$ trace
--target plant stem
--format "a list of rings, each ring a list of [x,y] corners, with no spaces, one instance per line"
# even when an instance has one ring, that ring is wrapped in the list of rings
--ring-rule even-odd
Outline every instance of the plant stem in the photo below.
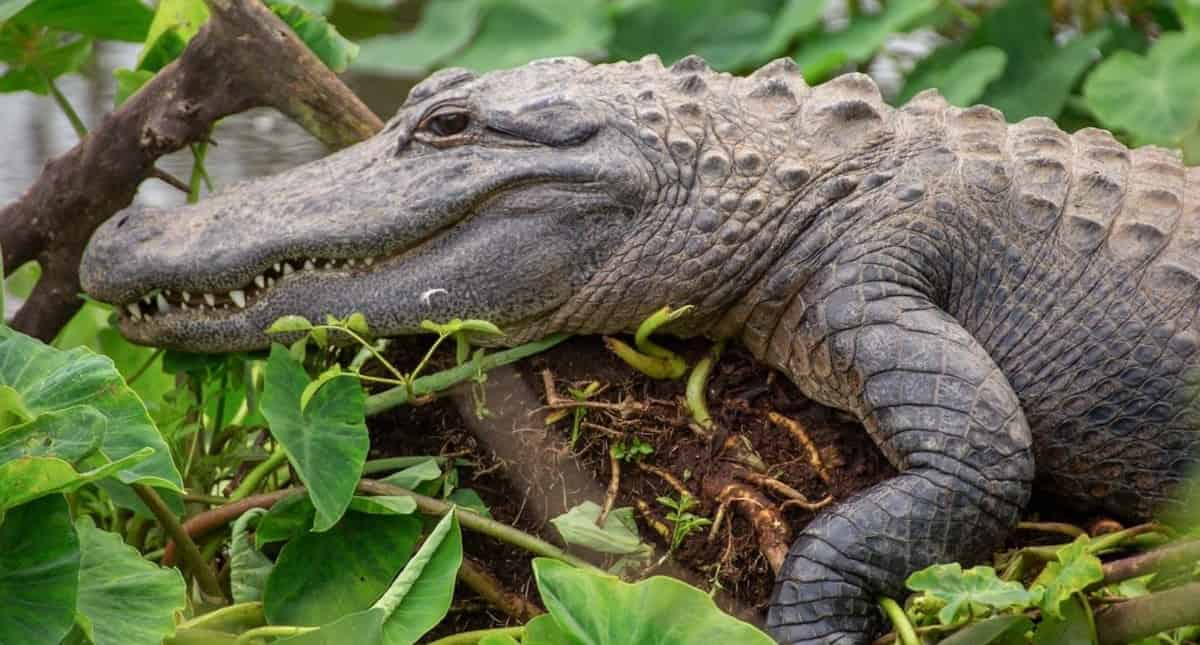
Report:
[[[537,537],[508,525],[484,517],[462,507],[457,507],[457,515],[462,526],[521,548],[535,555],[553,558],[591,572],[604,573],[601,569],[578,557],[570,554],[556,546]],[[371,495],[394,496],[409,496],[415,500],[420,511],[428,515],[443,516],[455,507],[443,501],[421,495],[403,488],[370,479],[362,479],[358,485],[359,491]]]
[[[267,638],[278,638],[296,636],[306,633],[318,630],[318,627],[289,626],[290,625],[269,625],[252,629],[242,633],[235,642],[235,645],[247,645],[256,641]]]
[[[515,639],[521,636],[524,632],[525,628],[521,625],[516,627],[509,627],[488,629],[463,632],[445,637],[431,643],[429,645],[474,645],[484,638],[491,635],[509,636]]]
[[[386,458],[367,461],[364,465],[362,475],[371,475],[383,472],[400,470],[423,463],[431,459],[440,465],[445,464],[446,458],[438,456],[404,456],[400,457]]]
[[[479,368],[484,371],[515,362],[549,349],[567,339],[570,335],[559,333],[545,338],[486,356],[481,359]],[[417,379],[412,384],[413,397],[447,389],[468,380],[476,375],[476,366],[473,362]],[[367,397],[365,408],[366,415],[371,416],[406,403],[410,400],[407,388],[403,386],[398,386]]]
[[[1200,539],[1193,539],[1179,542],[1134,556],[1106,563],[1102,566],[1105,576],[1102,584],[1110,584],[1152,573],[1168,570],[1193,564],[1200,559]]]
[[[897,634],[898,640],[902,645],[921,645],[922,642],[915,632],[913,627],[902,609],[892,598],[884,597],[879,600],[879,604],[882,609],[894,626]]]
[[[208,146],[207,141],[202,141],[198,143],[191,144],[190,148],[194,158],[192,170],[189,180],[187,200],[189,204],[196,203],[199,199],[202,180],[207,184],[210,191],[212,190],[211,182],[208,181],[204,163],[206,157]],[[211,136],[211,127],[209,133]]]
[[[216,631],[240,631],[246,628],[260,627],[266,623],[263,604],[260,600],[230,605],[196,617],[179,625],[178,629],[204,629]]]
[[[88,130],[80,117],[68,100],[61,92],[54,81],[42,69],[36,68],[37,73],[46,86],[51,96],[61,110],[68,119],[73,129],[79,138],[82,139],[88,134]]]
[[[229,503],[230,499],[221,496],[198,494],[192,494],[190,493],[183,496],[184,502],[197,503],[212,506],[220,506]]]
[[[154,489],[143,484],[133,484],[132,488],[141,500],[155,516],[166,534],[170,536],[178,546],[183,562],[190,573],[196,578],[204,592],[214,598],[225,598],[214,572],[206,563],[200,551],[177,518]]]
[[[229,496],[229,501],[234,502],[245,498],[254,493],[265,478],[287,461],[287,455],[281,444],[277,446],[268,458],[254,467],[245,477],[240,484]]]
[[[304,487],[294,487],[253,496],[204,511],[188,519],[183,526],[184,533],[193,538],[202,536],[224,526],[252,508],[269,508],[279,500],[290,495],[307,493]],[[162,560],[164,565],[172,565],[175,560],[176,542],[172,541],[165,546]]]
[[[164,350],[160,348],[154,351],[142,364],[126,381],[127,385],[132,386],[148,369],[155,361],[157,358],[163,354]]]
[[[708,353],[700,360],[696,364],[688,378],[685,391],[686,404],[697,424],[706,431],[712,433],[714,423],[708,410],[706,398],[706,387],[713,367],[723,351],[726,341],[722,340],[714,344]]]
[[[372,344],[367,341],[355,332],[346,327],[334,325],[313,325],[313,329],[321,329],[332,330],[348,334],[356,341],[362,345],[364,349],[368,350],[373,356],[401,382],[406,381],[405,377],[393,364],[388,361],[376,350]]]

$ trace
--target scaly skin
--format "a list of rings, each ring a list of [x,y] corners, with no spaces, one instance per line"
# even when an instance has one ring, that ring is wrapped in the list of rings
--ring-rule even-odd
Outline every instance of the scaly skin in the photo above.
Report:
[[[1143,519],[1167,503],[1197,459],[1197,347],[1200,342],[1200,174],[1161,149],[1126,150],[1106,132],[1089,129],[1067,136],[1044,118],[1009,125],[990,107],[954,108],[930,91],[897,110],[885,105],[869,78],[854,74],[808,89],[789,61],[776,61],[744,80],[712,72],[696,57],[666,69],[649,57],[637,63],[598,66],[563,58],[478,77],[457,69],[441,72],[419,85],[389,127],[373,140],[295,171],[236,188],[178,212],[141,211],[116,219],[96,233],[81,271],[90,294],[125,307],[155,289],[170,289],[168,313],[122,320],[122,331],[137,341],[200,351],[228,351],[265,346],[264,330],[277,316],[363,313],[379,335],[414,333],[424,318],[483,317],[500,324],[510,344],[555,331],[606,333],[629,330],[663,304],[698,306],[673,329],[682,335],[741,338],[756,356],[786,373],[806,395],[854,414],[901,474],[835,506],[804,528],[782,570],[767,621],[774,637],[785,643],[868,643],[881,627],[875,598],[901,594],[906,575],[933,562],[980,560],[1000,544],[1028,500],[1034,480],[1072,504]],[[246,308],[235,305],[180,311],[180,293],[224,292],[246,285]],[[317,269],[275,276],[272,263],[301,264],[318,257]],[[258,290],[252,278],[265,270],[278,283]],[[355,259],[356,265],[320,269],[326,258]]]

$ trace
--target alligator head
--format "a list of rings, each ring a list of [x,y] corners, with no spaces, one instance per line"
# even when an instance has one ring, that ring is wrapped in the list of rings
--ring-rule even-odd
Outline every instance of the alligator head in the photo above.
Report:
[[[117,306],[122,332],[137,342],[195,351],[236,351],[267,346],[266,330],[276,318],[294,313],[316,320],[362,311],[374,333],[383,336],[416,333],[423,319],[485,318],[507,331],[503,343],[515,343],[555,331],[608,332],[629,329],[662,304],[696,304],[715,312],[756,276],[780,244],[770,222],[782,212],[773,198],[804,183],[809,171],[773,153],[794,137],[790,123],[799,110],[791,88],[804,86],[788,60],[769,65],[750,80],[712,72],[692,56],[667,69],[650,56],[640,62],[594,66],[574,58],[551,59],[479,77],[462,69],[442,70],[414,88],[403,107],[378,135],[356,146],[276,176],[233,186],[196,204],[172,210],[132,209],[111,219],[96,232],[84,256],[80,278],[89,295]]]

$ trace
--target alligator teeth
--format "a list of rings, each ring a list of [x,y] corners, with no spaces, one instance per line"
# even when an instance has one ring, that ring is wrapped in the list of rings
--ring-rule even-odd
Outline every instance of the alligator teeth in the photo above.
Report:
[[[265,280],[264,276],[260,274],[254,278],[254,282],[260,289],[265,287]]]
[[[202,295],[204,300],[210,307],[215,307],[215,296],[210,293],[206,293]]]
[[[332,260],[328,260],[330,261],[327,261],[324,267],[326,269],[330,269],[334,268],[335,264],[336,263]]]
[[[288,275],[294,272],[294,268],[290,264],[285,262],[283,265],[282,275]]]
[[[148,294],[144,296],[142,300],[145,304],[149,305],[153,304],[153,300],[151,295],[149,294]]]
[[[311,270],[315,269],[315,265],[313,260],[310,259],[305,262],[303,266],[303,269],[307,270]]]
[[[167,297],[171,296],[173,292],[171,290],[167,289],[163,292]]]
[[[363,260],[364,265],[368,266],[372,265],[374,261],[374,257],[368,257]]]
[[[181,309],[184,311],[188,311],[189,307],[187,303],[185,302],[184,302],[180,304]]]
[[[166,313],[169,311],[170,307],[167,301],[162,293],[156,295],[155,299],[158,311],[161,313]]]
[[[126,304],[126,308],[130,315],[134,320],[140,320],[142,316],[139,306],[135,303]]]
[[[271,277],[267,277],[266,282],[268,287],[273,287],[275,284],[275,278]]]
[[[281,264],[277,262],[273,266],[274,271],[277,273],[281,273]]]
[[[240,308],[245,308],[246,304],[245,295],[242,290],[234,290],[228,293],[230,297],[236,305]]]
[[[181,292],[183,302],[186,303],[190,301],[191,296],[189,292],[187,291],[182,291],[182,294]]]

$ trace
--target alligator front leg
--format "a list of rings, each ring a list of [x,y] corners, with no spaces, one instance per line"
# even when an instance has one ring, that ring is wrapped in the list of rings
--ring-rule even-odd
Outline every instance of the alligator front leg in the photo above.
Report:
[[[808,347],[797,346],[789,367],[804,390],[857,414],[870,434],[901,474],[828,509],[811,522],[793,545],[778,578],[767,620],[772,635],[782,643],[870,643],[882,626],[876,602],[880,595],[901,596],[907,575],[932,563],[979,560],[998,546],[1015,523],[1029,496],[1034,471],[1029,428],[1012,387],[978,342],[952,318],[925,299],[899,286],[867,282],[829,290],[802,317],[800,338],[812,339]]]

